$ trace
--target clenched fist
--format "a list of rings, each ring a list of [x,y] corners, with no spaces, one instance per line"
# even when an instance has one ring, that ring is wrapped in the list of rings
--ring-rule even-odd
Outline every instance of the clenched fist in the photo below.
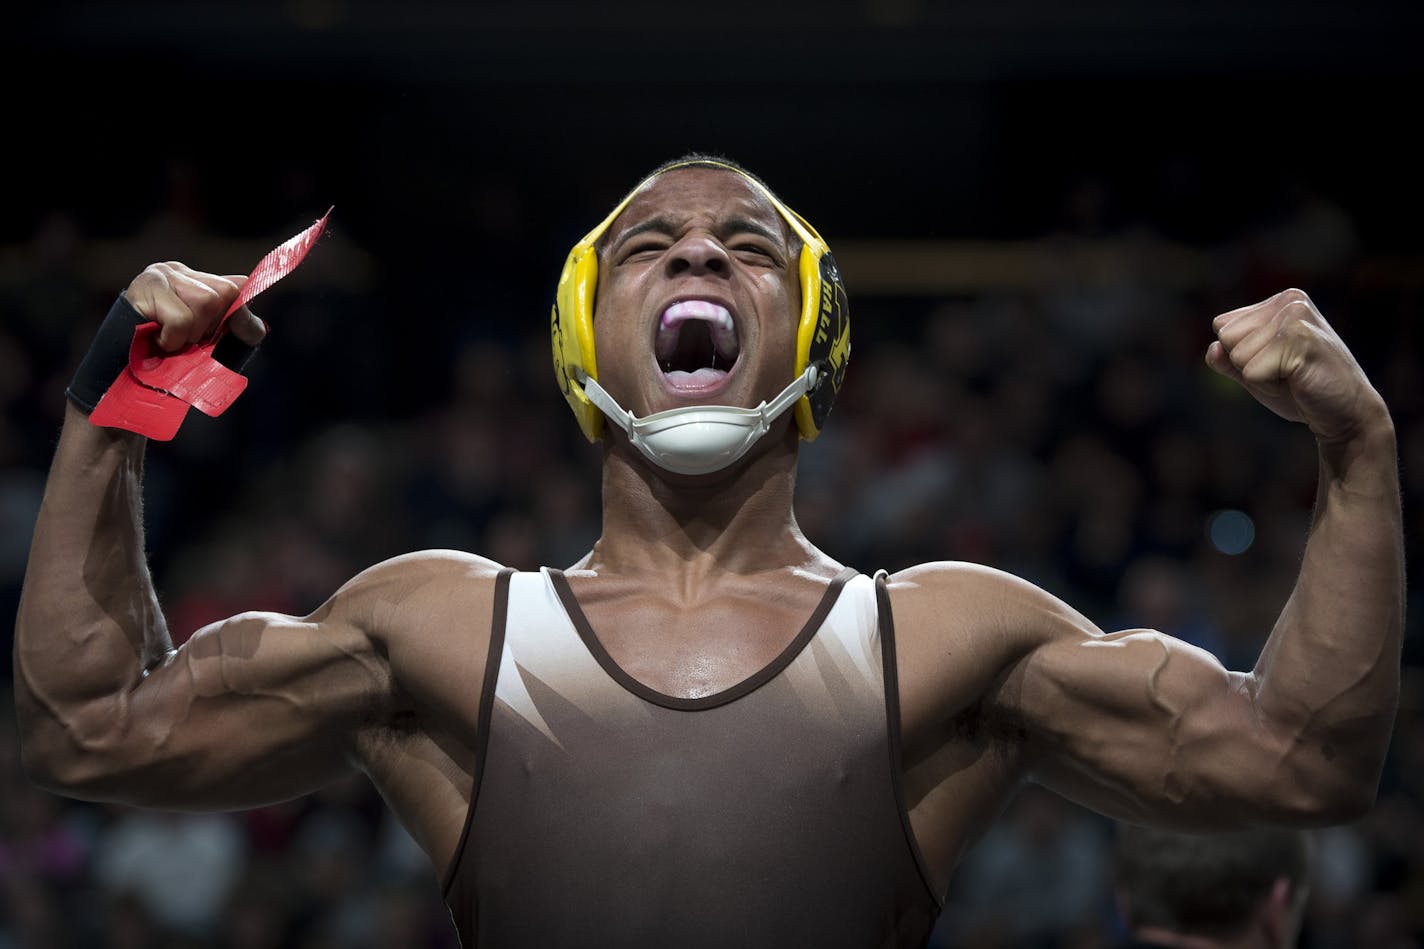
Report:
[[[188,345],[201,342],[211,336],[247,278],[241,275],[223,276],[196,271],[178,261],[151,264],[133,280],[125,292],[126,299],[144,318],[161,324],[157,343],[165,352],[176,352]],[[248,346],[256,346],[266,334],[266,326],[246,308],[242,307],[232,315],[226,327]]]
[[[1218,339],[1210,344],[1205,359],[1212,369],[1239,382],[1253,397],[1285,419],[1305,422],[1320,441],[1337,444],[1347,442],[1382,424],[1389,425],[1389,415],[1381,396],[1372,386],[1351,352],[1304,292],[1290,288],[1262,302],[1218,315],[1212,323]]]

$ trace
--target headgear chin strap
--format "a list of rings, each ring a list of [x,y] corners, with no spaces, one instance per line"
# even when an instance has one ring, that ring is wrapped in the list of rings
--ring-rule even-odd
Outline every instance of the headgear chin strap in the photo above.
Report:
[[[685,406],[662,411],[640,418],[622,407],[593,378],[583,377],[583,386],[591,402],[628,435],[630,443],[647,458],[666,470],[685,475],[709,474],[729,466],[741,458],[770,428],[771,423],[816,386],[818,371],[816,366],[810,366],[769,402],[764,401],[755,409],[716,405]]]
[[[649,459],[671,471],[706,474],[736,461],[764,433],[770,421],[794,404],[797,427],[807,441],[817,438],[844,379],[850,353],[848,303],[845,288],[828,245],[802,217],[782,203],[765,185],[736,166],[710,159],[697,159],[666,167],[638,184],[603,221],[573,247],[562,270],[551,315],[551,337],[556,376],[585,436],[592,442],[602,437],[604,415],[618,423]],[[632,200],[646,186],[661,174],[687,167],[704,167],[737,173],[770,202],[803,244],[798,264],[803,308],[798,322],[795,379],[779,396],[755,410],[726,406],[687,406],[637,419],[620,407],[598,384],[593,327],[593,309],[597,283],[597,242]],[[648,448],[650,438],[657,445],[680,445],[678,449]]]

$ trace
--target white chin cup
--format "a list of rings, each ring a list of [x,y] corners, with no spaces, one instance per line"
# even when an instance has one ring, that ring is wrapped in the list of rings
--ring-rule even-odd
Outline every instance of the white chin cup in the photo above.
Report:
[[[809,367],[769,402],[763,402],[755,409],[718,405],[678,407],[639,418],[619,405],[596,381],[579,372],[579,379],[588,397],[608,419],[625,431],[632,445],[658,466],[678,474],[701,475],[719,471],[740,459],[770,428],[771,423],[814,387],[818,374],[815,365]]]

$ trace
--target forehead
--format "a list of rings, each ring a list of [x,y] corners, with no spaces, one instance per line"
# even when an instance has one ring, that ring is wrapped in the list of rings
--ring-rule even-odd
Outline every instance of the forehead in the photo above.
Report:
[[[643,185],[604,235],[605,241],[614,242],[623,230],[647,220],[662,218],[680,224],[704,222],[711,224],[740,219],[752,220],[769,226],[774,232],[789,236],[789,227],[762,189],[749,179],[731,170],[694,167],[670,170]]]

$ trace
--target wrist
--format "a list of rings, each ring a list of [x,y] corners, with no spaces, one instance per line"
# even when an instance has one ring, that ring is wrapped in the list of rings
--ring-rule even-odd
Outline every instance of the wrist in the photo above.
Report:
[[[124,294],[120,294],[105,318],[65,392],[70,402],[86,416],[90,415],[128,365],[137,327],[153,322],[132,306]],[[221,331],[212,349],[212,359],[236,373],[243,372],[260,345],[246,343],[233,332]],[[260,325],[265,336],[265,324],[251,316]]]
[[[1389,411],[1377,394],[1371,392],[1371,403],[1355,424],[1347,431],[1329,438],[1317,436],[1319,454],[1325,474],[1333,481],[1355,480],[1371,471],[1384,471],[1391,482],[1397,482],[1397,452],[1395,427]]]
[[[127,365],[135,328],[147,320],[120,294],[107,315],[65,392],[69,400],[86,414],[91,413],[110,386]]]

